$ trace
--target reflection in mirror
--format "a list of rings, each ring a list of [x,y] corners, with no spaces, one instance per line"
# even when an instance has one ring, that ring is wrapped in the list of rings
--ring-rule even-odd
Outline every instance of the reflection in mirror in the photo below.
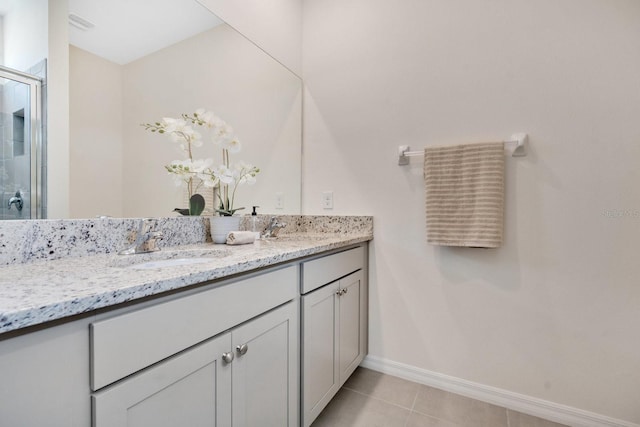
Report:
[[[242,187],[237,193],[235,206],[248,208],[238,213],[250,213],[250,206],[259,205],[265,213],[300,213],[301,170],[301,82],[299,78],[205,8],[193,0],[167,0],[150,2],[143,0],[122,0],[105,2],[98,0],[70,0],[70,121],[71,162],[70,179],[70,216],[76,218],[102,215],[131,217],[148,216],[171,216],[174,208],[186,207],[184,189],[175,185],[163,166],[184,157],[171,138],[145,131],[140,124],[194,112],[198,107],[213,111],[231,125],[242,144],[242,151],[231,158],[256,165],[261,171],[254,185]],[[206,140],[193,156],[197,158],[212,157],[217,164],[222,163],[221,150]],[[275,210],[276,195],[285,202],[283,208]],[[153,43],[161,39],[165,40],[162,45]]]
[[[43,114],[48,49],[47,42],[47,0],[0,0],[0,214],[2,220],[40,218],[44,217],[46,196],[43,192],[43,177],[42,160],[46,143],[42,120]]]

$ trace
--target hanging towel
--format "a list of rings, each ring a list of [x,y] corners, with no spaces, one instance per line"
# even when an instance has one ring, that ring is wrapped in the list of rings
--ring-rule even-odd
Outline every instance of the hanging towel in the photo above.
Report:
[[[425,149],[424,170],[426,201],[427,241],[434,245],[491,248],[499,247],[502,243],[503,229],[504,181],[504,142],[499,142],[468,144],[444,147],[429,147]]]

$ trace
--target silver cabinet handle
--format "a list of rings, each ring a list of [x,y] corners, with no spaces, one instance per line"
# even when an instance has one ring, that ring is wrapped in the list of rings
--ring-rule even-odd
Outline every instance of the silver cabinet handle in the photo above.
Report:
[[[336,293],[337,296],[341,296],[343,294],[342,290],[338,290]]]
[[[348,290],[348,288],[346,288],[342,290],[343,294],[347,294]]]
[[[243,345],[238,345],[236,348],[237,353],[241,356],[246,354],[248,350],[248,345],[246,344],[241,344]]]
[[[234,359],[234,353],[232,352],[227,352],[222,354],[222,359],[226,364],[231,363]]]

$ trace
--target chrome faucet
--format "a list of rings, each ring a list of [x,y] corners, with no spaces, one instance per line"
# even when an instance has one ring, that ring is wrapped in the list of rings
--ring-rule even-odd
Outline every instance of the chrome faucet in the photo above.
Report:
[[[262,232],[261,235],[262,238],[266,238],[277,237],[278,233],[279,233],[280,229],[284,228],[288,224],[279,222],[276,216],[272,217],[271,218],[269,223]]]
[[[162,232],[153,230],[156,224],[156,220],[151,218],[144,218],[141,222],[136,234],[135,240],[131,246],[117,253],[120,255],[126,255],[152,252],[161,250],[157,245],[159,240],[162,240],[163,236]]]
[[[20,191],[16,191],[15,195],[9,199],[8,204],[8,209],[10,210],[13,204],[14,205],[15,204],[17,211],[21,211],[23,207],[23,200],[22,195]]]

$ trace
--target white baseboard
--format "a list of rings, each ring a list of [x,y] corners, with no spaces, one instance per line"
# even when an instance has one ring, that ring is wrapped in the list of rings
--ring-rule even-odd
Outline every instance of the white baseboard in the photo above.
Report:
[[[500,406],[516,411],[553,421],[575,427],[640,427],[640,424],[621,420],[540,399],[442,374],[385,359],[372,356],[367,356],[362,363],[363,367],[412,381]]]

